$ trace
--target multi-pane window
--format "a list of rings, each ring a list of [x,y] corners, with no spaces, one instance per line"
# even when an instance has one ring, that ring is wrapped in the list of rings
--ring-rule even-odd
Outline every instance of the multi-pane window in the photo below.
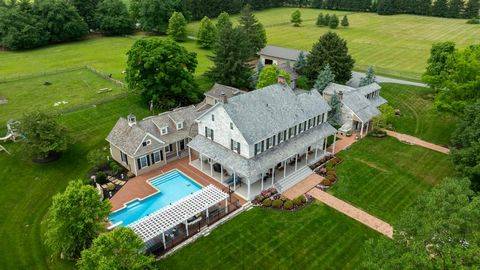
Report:
[[[213,142],[214,138],[214,130],[207,127],[205,127],[205,137],[206,137],[212,140]]]
[[[153,152],[151,155],[152,162],[154,163],[154,164],[159,162],[163,160],[163,151],[160,150],[160,151]]]
[[[215,121],[215,117],[213,113],[211,116],[211,121]]]
[[[235,141],[232,138],[231,141],[231,150],[239,154],[240,154],[240,143]]]
[[[137,159],[137,161],[139,169],[141,169],[145,167],[149,166],[149,156],[144,156]]]
[[[233,130],[234,128],[232,121],[230,124],[230,129]]]
[[[122,162],[125,162],[123,163],[128,164],[128,157],[124,152],[120,151],[121,158]]]

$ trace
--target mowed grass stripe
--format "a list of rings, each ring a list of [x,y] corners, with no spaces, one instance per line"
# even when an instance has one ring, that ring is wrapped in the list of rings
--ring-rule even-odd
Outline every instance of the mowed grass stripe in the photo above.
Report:
[[[428,190],[445,177],[453,173],[453,166],[448,156],[443,154],[419,147],[404,144],[393,138],[376,139],[368,137],[353,145],[350,149],[340,152],[340,155],[345,161],[336,167],[338,180],[334,187],[329,191],[337,197],[347,201],[360,208],[390,223],[395,222],[403,211],[414,202],[417,197]],[[384,171],[357,161],[356,158],[364,159],[383,168],[389,168],[388,172]]]

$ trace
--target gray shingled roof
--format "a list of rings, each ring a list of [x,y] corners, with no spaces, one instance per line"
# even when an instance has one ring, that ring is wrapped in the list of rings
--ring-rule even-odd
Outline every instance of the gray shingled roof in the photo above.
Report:
[[[356,91],[356,89],[348,86],[335,83],[330,83],[323,91],[324,95],[325,94],[333,95],[336,91],[336,93],[342,92],[345,93],[352,92]]]
[[[284,64],[279,65],[278,69],[283,70],[286,72],[290,75],[290,79],[292,80],[296,80],[298,77],[299,76],[297,72],[287,63],[282,63]]]
[[[329,105],[317,91],[312,91],[302,94],[295,94],[293,90],[287,85],[274,84],[248,93],[230,98],[227,103],[218,105],[223,107],[246,140],[248,144],[253,144],[307,120],[327,112],[330,110]]]
[[[269,56],[277,58],[290,60],[295,61],[296,61],[301,50],[291,49],[280,47],[275,46],[271,45],[268,45],[262,49],[259,53],[261,55]],[[304,51],[305,56],[309,53]]]
[[[374,117],[380,114],[380,111],[374,106],[372,104],[369,100],[362,95],[356,92],[350,92],[343,95],[342,103],[354,112],[355,115],[363,122],[368,122]]]
[[[244,157],[201,135],[197,135],[188,145],[193,149],[232,169],[242,177],[255,178],[270,168],[274,167],[276,164],[305,150],[307,146],[315,143],[325,137],[335,134],[336,130],[329,124],[325,122],[278,145],[250,159]]]
[[[381,89],[381,87],[380,85],[376,83],[374,83],[361,87],[357,88],[357,89],[362,95],[366,96],[366,95]]]
[[[387,99],[386,101],[384,98],[380,96],[377,96],[371,99],[368,100],[372,103],[372,105],[378,108],[380,106],[386,103],[387,103]]]
[[[149,134],[167,144],[175,143],[177,141],[190,137],[194,137],[198,132],[198,126],[195,120],[201,112],[197,111],[195,106],[188,106],[169,111],[156,116],[149,117],[137,122],[136,125],[130,126],[128,125],[128,121],[123,117],[119,119],[107,138],[107,141],[118,147],[124,152],[132,156],[140,155],[150,151],[150,147],[140,147],[137,152],[135,152],[147,134]],[[183,129],[177,130],[175,121],[183,121]],[[169,132],[165,135],[161,135],[160,128],[167,126]],[[156,142],[152,146],[158,147],[158,143]]]
[[[228,98],[245,93],[247,93],[245,91],[232,87],[216,83],[215,83],[213,87],[207,92],[203,95],[212,97],[216,99],[219,99],[221,94],[224,93],[227,97]]]

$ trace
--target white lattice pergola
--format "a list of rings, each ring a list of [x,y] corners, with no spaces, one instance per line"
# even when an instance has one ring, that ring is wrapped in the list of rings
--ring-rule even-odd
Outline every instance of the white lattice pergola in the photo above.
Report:
[[[225,203],[225,211],[228,211],[227,202],[229,195],[213,185],[208,185],[202,189],[191,194],[174,203],[163,208],[145,217],[130,225],[129,225],[142,239],[149,247],[149,242],[153,241],[156,237],[162,236],[164,246],[165,244],[165,232],[184,222],[187,234],[188,237],[188,224],[187,220],[205,210],[208,218],[208,209],[213,206],[224,201]]]

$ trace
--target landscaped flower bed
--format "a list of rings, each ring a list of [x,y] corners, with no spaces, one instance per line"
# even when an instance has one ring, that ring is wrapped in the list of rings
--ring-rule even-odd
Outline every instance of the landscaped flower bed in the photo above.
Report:
[[[298,209],[302,206],[306,204],[308,200],[305,195],[301,195],[296,198],[291,200],[278,193],[275,188],[271,188],[264,191],[260,194],[256,196],[252,203],[258,207],[271,208],[280,209],[289,211],[293,211]]]
[[[381,130],[377,129],[375,129],[371,130],[368,134],[368,136],[378,138],[382,138],[386,136],[387,136],[387,135],[386,131]]]
[[[328,188],[334,184],[337,180],[337,176],[336,172],[334,168],[344,160],[339,157],[335,157],[323,166],[320,166],[313,171],[319,175],[324,177],[324,179],[320,185],[320,188],[324,189]]]

